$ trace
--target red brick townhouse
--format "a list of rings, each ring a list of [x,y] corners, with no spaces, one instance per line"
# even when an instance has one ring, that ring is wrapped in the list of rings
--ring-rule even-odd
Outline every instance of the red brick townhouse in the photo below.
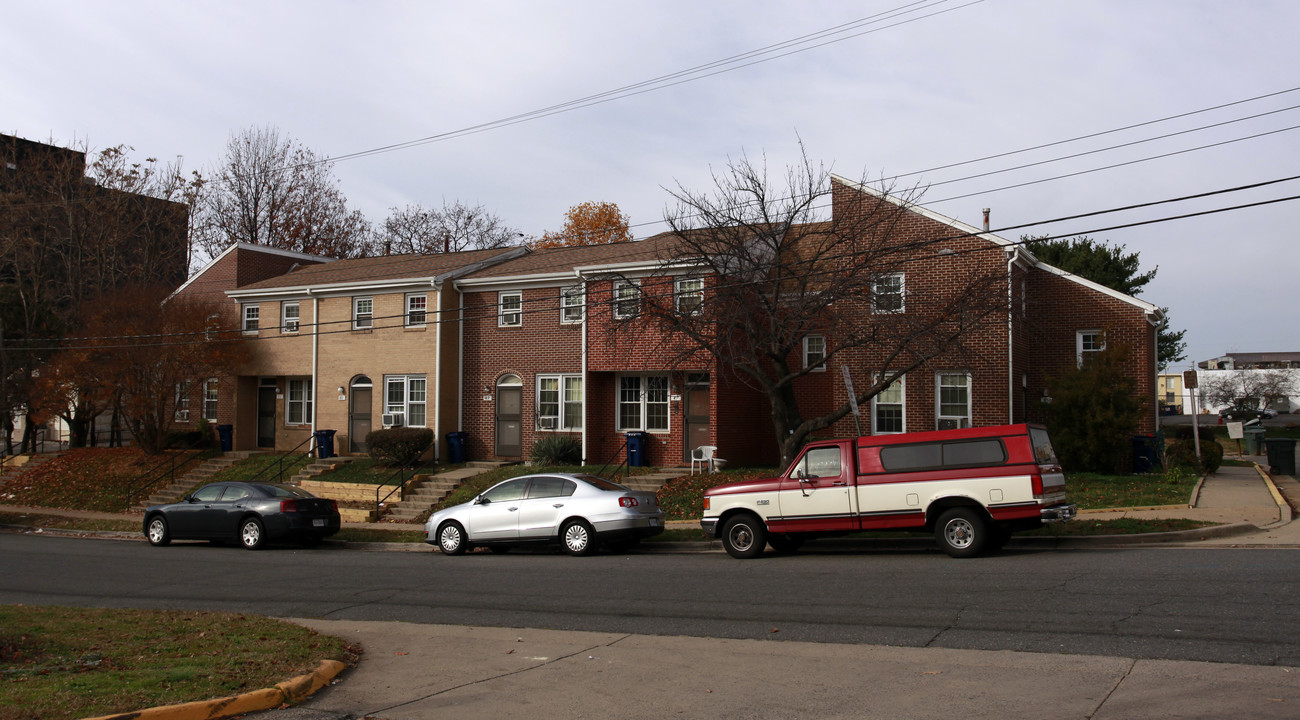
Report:
[[[684,465],[697,445],[718,445],[720,457],[745,464],[778,460],[768,401],[730,370],[702,357],[684,361],[672,343],[647,334],[621,334],[610,330],[620,323],[634,322],[640,281],[708,303],[708,286],[685,259],[672,260],[676,239],[668,233],[633,243],[537,251],[456,279],[462,294],[462,427],[469,433],[470,457],[526,459],[535,440],[556,432],[580,436],[588,463],[618,462],[627,431],[648,432],[647,460],[651,465]],[[938,355],[899,379],[862,410],[862,433],[886,433],[1039,420],[1050,374],[1076,365],[1111,341],[1130,345],[1130,370],[1152,409],[1140,431],[1155,431],[1155,335],[1160,309],[1040,262],[1019,244],[913,205],[892,229],[895,241],[927,248],[890,278],[899,296],[889,312],[908,313],[910,301],[960,274],[985,273],[998,279],[999,316],[964,343],[964,351]],[[840,364],[846,364],[860,391],[882,359],[868,349],[822,364],[818,352],[825,339],[810,337],[798,362],[819,367],[797,383],[805,414],[821,414],[847,400]],[[835,178],[833,213],[857,212],[864,202],[896,201],[851,181]],[[823,434],[847,436],[858,432],[850,415]]]

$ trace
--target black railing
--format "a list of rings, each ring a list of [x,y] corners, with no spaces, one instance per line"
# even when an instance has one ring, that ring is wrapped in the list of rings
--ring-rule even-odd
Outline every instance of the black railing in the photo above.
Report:
[[[129,511],[136,496],[166,478],[169,483],[174,483],[177,469],[184,467],[194,460],[204,456],[215,456],[221,453],[214,437],[200,437],[179,453],[169,453],[168,457],[147,470],[128,486],[124,500],[124,508]]]
[[[437,460],[431,460],[427,462],[421,462],[410,468],[400,465],[395,473],[380,481],[376,486],[375,515],[376,521],[380,517],[383,504],[396,493],[400,492],[399,501],[405,499],[406,491],[406,486],[408,475],[412,479],[422,471],[437,465]],[[380,493],[393,479],[397,479],[394,487],[381,497]]]
[[[306,439],[290,450],[277,455],[275,464],[268,463],[268,465],[244,482],[267,481],[263,476],[268,474],[271,469],[276,469],[275,482],[283,482],[283,478],[286,458],[293,458],[288,464],[291,469],[300,460],[309,459],[316,450],[314,446],[305,452],[299,453],[303,446],[309,444],[315,439],[313,435],[309,435]]]
[[[603,478],[612,480],[618,476],[620,470],[626,468],[629,478],[631,473],[626,451],[629,442],[626,438],[624,442],[614,456],[607,460],[597,475]],[[612,475],[606,475],[605,471],[614,460],[622,457],[619,465],[615,467],[614,471]]]

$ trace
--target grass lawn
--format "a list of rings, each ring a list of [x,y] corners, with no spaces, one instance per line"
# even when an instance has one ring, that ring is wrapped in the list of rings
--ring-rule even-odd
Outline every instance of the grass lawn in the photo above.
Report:
[[[292,456],[281,454],[261,454],[239,461],[215,474],[209,482],[255,481],[260,482],[283,482],[288,480],[300,469],[313,461],[314,457],[304,454],[296,454]]]
[[[135,496],[137,501],[148,494],[153,488],[166,485],[170,480],[165,477],[147,487],[137,488],[143,475],[151,477],[162,471],[159,466],[166,463],[169,456],[181,458],[187,455],[174,450],[160,455],[149,455],[134,447],[118,448],[78,448],[65,451],[54,458],[17,473],[6,472],[0,479],[0,503],[111,512],[122,512],[126,506],[126,495],[129,490],[140,490]],[[202,460],[196,457],[177,469],[177,476]]]
[[[243,614],[16,606],[0,606],[0,720],[55,720],[128,712],[156,706],[222,697],[263,688],[315,669],[324,660],[354,661],[359,650],[348,647],[345,641],[289,623]]]

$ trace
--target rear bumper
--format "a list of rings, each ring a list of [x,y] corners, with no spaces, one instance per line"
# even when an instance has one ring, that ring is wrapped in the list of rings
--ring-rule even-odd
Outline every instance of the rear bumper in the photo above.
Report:
[[[602,540],[625,538],[646,538],[661,534],[664,530],[664,522],[661,516],[641,516],[599,521],[593,523],[593,529],[598,537]]]
[[[1069,503],[1062,503],[1041,508],[1040,515],[1042,522],[1047,523],[1066,522],[1074,519],[1077,514],[1077,505]]]

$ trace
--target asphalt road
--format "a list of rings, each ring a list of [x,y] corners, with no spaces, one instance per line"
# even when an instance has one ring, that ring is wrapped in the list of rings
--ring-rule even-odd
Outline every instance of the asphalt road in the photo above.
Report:
[[[185,543],[157,549],[139,542],[0,535],[0,603],[224,610],[288,617],[543,628],[600,632],[1078,654],[1134,658],[1198,660],[1259,665],[1300,666],[1300,550],[1150,549],[1019,551],[963,562],[932,551],[811,552],[739,562],[722,553],[601,555],[584,559],[544,553],[478,554],[450,558],[431,551],[397,552],[280,548],[257,552]]]

